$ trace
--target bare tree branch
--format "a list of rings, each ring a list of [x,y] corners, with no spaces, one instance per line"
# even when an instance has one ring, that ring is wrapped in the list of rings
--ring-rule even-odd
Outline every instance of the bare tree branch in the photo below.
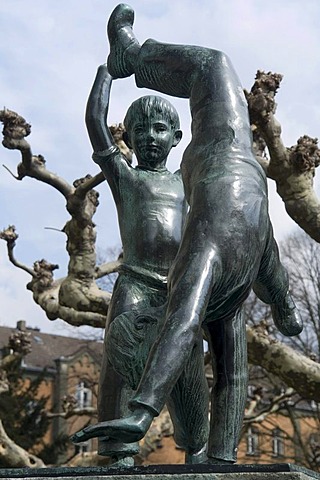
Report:
[[[15,230],[16,230],[14,225],[10,225],[7,229],[0,231],[0,239],[2,239],[6,241],[7,245],[7,250],[9,259],[12,264],[18,268],[23,270],[25,271],[33,277],[35,276],[35,272],[31,269],[25,265],[16,260],[16,259],[13,252],[14,252],[15,243],[18,237],[18,235]]]
[[[17,179],[21,180],[26,176],[33,178],[52,186],[65,196],[65,198],[72,193],[73,189],[66,181],[57,175],[47,170],[45,166],[45,158],[41,155],[32,155],[31,147],[25,139],[31,132],[31,125],[26,122],[25,119],[15,112],[5,109],[0,111],[0,121],[4,124],[3,133],[4,138],[2,143],[5,148],[17,150],[21,151],[22,160],[17,168],[18,174]]]
[[[106,319],[107,309],[103,314],[90,311],[80,311],[70,307],[61,305],[59,295],[61,284],[66,278],[63,278],[56,281],[53,280],[52,272],[50,272],[50,263],[48,269],[44,268],[41,274],[38,278],[33,279],[26,287],[33,292],[33,299],[45,312],[49,320],[61,319],[73,326],[79,326],[86,325],[97,328],[104,328]],[[106,298],[108,295],[109,302],[111,298],[111,294],[106,291]]]
[[[269,72],[257,71],[255,82],[250,92],[245,91],[248,103],[254,138],[254,143],[259,159],[263,159],[263,165],[268,176],[276,181],[277,191],[285,204],[286,211],[292,219],[316,241],[320,243],[320,204],[313,188],[313,180],[315,173],[315,168],[320,164],[320,153],[317,139],[313,139],[305,135],[298,140],[297,145],[290,148],[285,147],[281,138],[281,126],[274,115],[276,110],[275,96],[282,79],[281,75]],[[267,162],[263,157],[264,144],[268,149],[270,158]]]
[[[290,387],[294,388],[296,392],[300,394],[302,398],[309,399],[320,403],[320,364],[299,353],[293,349],[286,345],[254,330],[254,329],[247,327],[248,353],[249,362],[255,365],[259,365],[280,378]]]
[[[257,405],[257,402],[253,401],[252,405],[247,409],[245,414],[244,423],[262,423],[270,414],[277,413],[278,411],[283,409],[283,402],[288,399],[291,398],[294,392],[293,388],[288,388],[285,392],[279,395],[275,396],[267,407],[263,409],[256,413],[253,412]]]
[[[57,283],[53,284],[52,271],[58,267],[43,260],[36,262],[34,271],[17,261],[13,254],[13,250],[17,234],[13,240],[9,239],[8,231],[3,232],[2,236],[7,242],[9,259],[14,265],[26,271],[34,278],[27,286],[33,292],[35,301],[44,309],[50,319],[61,318],[73,325],[86,321],[95,326],[102,326],[110,300],[110,294],[98,288],[95,282],[96,278],[95,226],[92,220],[98,204],[98,193],[91,189],[105,180],[101,173],[92,178],[89,174],[84,178],[75,181],[73,187],[56,175],[48,171],[45,167],[45,162],[42,156],[32,156],[31,149],[25,137],[30,134],[31,128],[21,116],[7,109],[0,111],[0,119],[4,125],[3,133],[4,137],[3,143],[7,148],[20,150],[22,157],[22,161],[18,168],[18,180],[28,176],[53,186],[61,192],[67,200],[67,209],[71,216],[71,220],[66,224],[63,230],[67,237],[67,248],[70,258],[67,277]]]
[[[85,179],[87,180],[77,187],[77,193],[80,197],[84,198],[87,193],[91,190],[95,188],[105,181],[105,178],[102,172],[99,173],[93,177]]]
[[[113,273],[117,272],[118,269],[121,264],[121,260],[117,260],[108,262],[100,265],[96,267],[96,278],[98,279],[110,274]]]
[[[6,433],[3,426],[1,419],[0,421],[0,456],[1,464],[4,465],[8,468],[21,468],[25,467],[34,468],[40,468],[45,466],[41,459],[29,453],[10,439]]]
[[[97,414],[97,410],[95,408],[91,407],[86,407],[88,408],[75,408],[72,410],[67,411],[63,412],[44,412],[47,418],[51,419],[57,417],[67,419],[72,417],[73,416],[78,416],[76,417],[85,416],[91,416],[95,414]]]

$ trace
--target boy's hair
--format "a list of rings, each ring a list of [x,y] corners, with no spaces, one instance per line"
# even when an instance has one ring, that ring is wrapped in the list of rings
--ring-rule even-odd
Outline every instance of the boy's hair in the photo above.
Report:
[[[133,122],[134,122],[142,115],[150,116],[156,112],[162,115],[171,125],[172,129],[177,130],[180,128],[180,122],[178,114],[174,106],[168,101],[164,98],[158,96],[152,95],[148,95],[139,98],[132,103],[127,112],[123,123],[125,127],[126,131],[130,131]]]

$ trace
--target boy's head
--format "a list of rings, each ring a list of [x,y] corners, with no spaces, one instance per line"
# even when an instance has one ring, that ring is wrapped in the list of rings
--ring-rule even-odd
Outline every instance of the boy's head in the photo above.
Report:
[[[162,97],[152,95],[142,97],[133,102],[128,110],[124,120],[124,124],[126,131],[123,138],[127,145],[134,150],[139,165],[142,166],[154,168],[165,165],[169,153],[172,147],[178,144],[182,136],[178,113],[171,103]]]

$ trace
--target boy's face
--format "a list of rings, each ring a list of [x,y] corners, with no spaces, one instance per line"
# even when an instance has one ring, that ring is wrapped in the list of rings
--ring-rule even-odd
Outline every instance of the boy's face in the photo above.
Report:
[[[142,166],[154,168],[165,165],[169,153],[172,147],[178,143],[176,132],[171,126],[168,120],[159,114],[157,114],[151,118],[147,116],[141,116],[136,122],[132,124],[129,134],[129,142],[137,158],[138,164]]]

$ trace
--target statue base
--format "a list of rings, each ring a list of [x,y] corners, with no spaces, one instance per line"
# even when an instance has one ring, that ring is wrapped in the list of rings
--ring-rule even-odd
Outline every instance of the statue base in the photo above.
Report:
[[[12,480],[16,479],[25,480],[31,479],[44,480],[320,480],[320,474],[299,466],[291,464],[276,464],[260,465],[256,464],[238,465],[214,465],[201,464],[197,465],[153,465],[124,468],[97,467],[75,468],[15,469],[0,469],[0,479]]]

